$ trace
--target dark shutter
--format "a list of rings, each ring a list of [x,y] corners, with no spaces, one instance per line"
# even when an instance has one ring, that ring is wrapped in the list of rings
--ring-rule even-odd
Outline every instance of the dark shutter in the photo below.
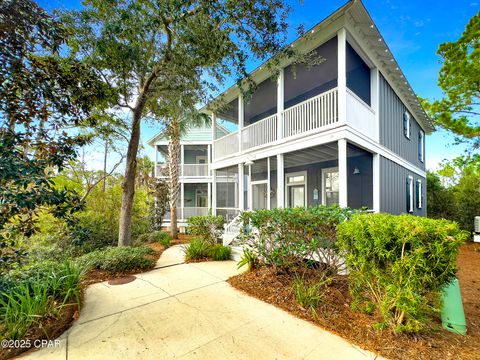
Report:
[[[420,208],[420,195],[421,197],[420,188],[420,182],[418,181],[416,181],[415,191],[416,195],[416,207],[419,208]]]

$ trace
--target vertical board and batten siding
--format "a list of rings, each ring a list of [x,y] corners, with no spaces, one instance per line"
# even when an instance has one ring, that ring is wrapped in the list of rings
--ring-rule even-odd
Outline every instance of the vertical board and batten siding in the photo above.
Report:
[[[421,169],[425,169],[425,163],[419,160],[418,147],[418,132],[422,129],[411,113],[411,134],[409,139],[404,135],[403,124],[403,115],[406,109],[405,106],[383,76],[384,75],[380,74],[380,97],[379,102],[380,134],[380,144],[381,144],[406,160]]]
[[[406,182],[409,175],[413,177],[414,185],[413,193],[414,199],[414,215],[426,216],[426,179],[394,162],[380,155],[380,211],[395,214],[407,213],[406,188]],[[423,195],[422,208],[418,209],[416,205],[416,196],[415,185],[417,180],[422,180],[422,193]]]

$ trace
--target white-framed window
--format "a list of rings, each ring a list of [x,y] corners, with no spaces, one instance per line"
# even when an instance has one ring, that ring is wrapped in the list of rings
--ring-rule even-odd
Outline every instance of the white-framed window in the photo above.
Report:
[[[410,114],[406,109],[403,115],[403,124],[404,134],[406,138],[410,139],[411,125],[411,116]]]
[[[407,212],[409,213],[413,213],[414,209],[414,198],[413,177],[411,176],[407,176],[406,185],[406,202]]]
[[[420,209],[423,207],[423,195],[422,180],[418,179],[416,182],[416,206],[419,210]]]
[[[300,172],[290,173],[286,174],[285,178],[286,198],[286,206],[289,207],[307,206],[307,171],[302,171]]]
[[[328,168],[322,169],[322,205],[330,205],[339,204],[339,174],[338,167],[334,167],[332,168]]]
[[[423,131],[421,129],[418,134],[418,157],[421,162],[424,162],[424,157],[425,139],[425,135]]]

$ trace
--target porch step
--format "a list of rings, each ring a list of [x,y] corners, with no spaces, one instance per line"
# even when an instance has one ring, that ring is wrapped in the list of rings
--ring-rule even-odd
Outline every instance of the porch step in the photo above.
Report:
[[[240,246],[230,246],[231,252],[231,257],[230,255],[231,260],[238,261],[240,260],[243,255],[243,248]]]

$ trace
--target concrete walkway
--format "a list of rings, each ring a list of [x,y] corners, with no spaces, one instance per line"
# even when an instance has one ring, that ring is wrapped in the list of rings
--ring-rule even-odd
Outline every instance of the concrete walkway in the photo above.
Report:
[[[302,359],[372,359],[376,356],[352,345],[345,340],[305,321],[298,319],[279,309],[235,290],[225,280],[238,272],[234,261],[183,264],[183,253],[180,246],[174,246],[163,253],[155,269],[147,273],[139,274],[135,281],[122,285],[113,286],[106,283],[93,284],[86,291],[85,303],[79,319],[73,324],[72,328],[60,337],[60,346],[28,353],[23,357],[31,359],[123,359]]]

